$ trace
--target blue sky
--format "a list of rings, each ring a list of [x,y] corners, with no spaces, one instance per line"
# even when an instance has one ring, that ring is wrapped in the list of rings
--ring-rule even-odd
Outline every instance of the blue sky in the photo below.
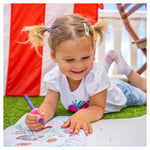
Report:
[[[104,5],[104,10],[117,10],[117,8],[116,3],[103,3]],[[140,7],[137,11],[146,11],[146,6],[144,5]],[[127,10],[131,8],[132,7],[138,3],[132,3],[131,5],[127,7]],[[124,4],[123,2],[122,4]]]

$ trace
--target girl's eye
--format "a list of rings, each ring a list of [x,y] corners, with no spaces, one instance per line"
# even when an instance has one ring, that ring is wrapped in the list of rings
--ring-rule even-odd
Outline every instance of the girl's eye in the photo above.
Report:
[[[67,62],[71,62],[75,59],[66,59]]]
[[[90,58],[90,56],[86,56],[86,57],[81,58],[84,59],[84,60]]]

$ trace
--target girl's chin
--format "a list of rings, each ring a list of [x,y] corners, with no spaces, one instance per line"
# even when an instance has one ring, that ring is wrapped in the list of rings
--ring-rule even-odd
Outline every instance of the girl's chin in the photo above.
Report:
[[[69,78],[73,80],[80,81],[78,80],[83,80],[81,79],[85,76],[83,75],[71,75]]]

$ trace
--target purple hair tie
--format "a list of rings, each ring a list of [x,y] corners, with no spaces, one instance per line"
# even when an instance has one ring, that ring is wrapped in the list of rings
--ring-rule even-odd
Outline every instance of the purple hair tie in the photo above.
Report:
[[[47,32],[50,32],[50,29],[52,28],[48,27],[47,30]]]

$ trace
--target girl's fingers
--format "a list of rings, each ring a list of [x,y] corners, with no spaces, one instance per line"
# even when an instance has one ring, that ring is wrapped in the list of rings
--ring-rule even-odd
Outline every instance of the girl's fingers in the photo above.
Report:
[[[35,119],[34,121],[28,120],[28,117],[27,119],[26,117],[25,122],[29,129],[34,130],[40,130],[43,126],[39,121],[38,123]]]
[[[36,117],[32,116],[34,117],[29,117],[31,116],[27,114],[25,119],[25,123],[28,124],[26,125],[36,123]]]
[[[79,134],[77,133],[79,133],[81,128],[83,128],[85,135],[89,135],[88,134],[92,133],[92,128],[91,123],[87,123],[87,122],[82,123],[75,121],[71,121],[71,118],[70,118],[62,125],[61,126],[62,128],[66,128],[70,126],[69,131],[71,133]]]
[[[92,132],[92,127],[90,122],[88,125],[88,130],[91,135]]]
[[[71,122],[69,130],[70,133],[73,133],[75,128],[76,122]]]
[[[32,114],[30,113],[26,115],[25,122],[29,129],[34,130],[32,131],[36,131],[39,130],[43,128],[43,125],[38,121],[36,120],[40,119],[40,115],[36,114]],[[45,118],[43,118],[44,124],[45,122]],[[42,113],[43,116],[46,114]]]
[[[45,114],[45,113],[43,112],[41,113],[44,118]]]
[[[63,128],[67,128],[70,124],[70,119],[69,119],[62,125],[60,126]]]
[[[81,128],[81,124],[79,123],[77,123],[75,127],[74,133],[77,134],[79,133]]]
[[[44,127],[43,126],[39,121],[39,123],[33,124],[28,124],[28,126],[31,130],[36,131],[40,130]]]
[[[32,114],[30,113],[26,115],[26,118],[29,120],[33,121],[39,119],[41,117],[37,114]]]
[[[30,124],[34,124],[39,123],[40,125],[40,122],[36,120],[40,119],[40,116],[37,114],[32,114],[30,113],[26,115],[25,122],[27,125]],[[45,118],[43,118],[44,124],[45,122]]]
[[[83,128],[85,135],[87,135],[91,133],[92,133],[92,128],[91,123],[85,123],[83,124]]]
[[[87,135],[89,134],[88,127],[87,123],[84,123],[83,125],[83,129],[86,136]]]

